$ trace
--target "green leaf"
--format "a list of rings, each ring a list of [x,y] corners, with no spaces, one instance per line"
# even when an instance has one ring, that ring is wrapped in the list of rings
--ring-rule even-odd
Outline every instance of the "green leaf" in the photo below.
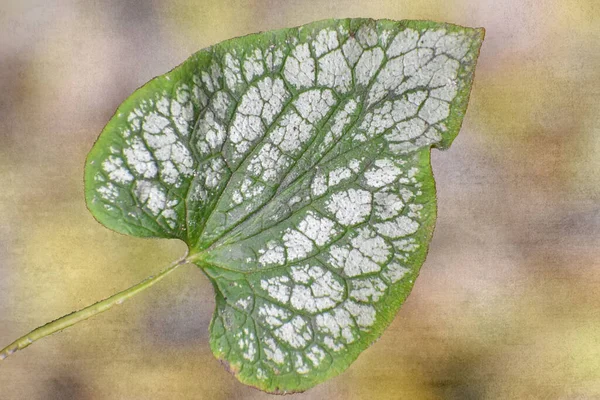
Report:
[[[88,155],[85,174],[86,201],[91,212],[104,225],[121,233],[146,237],[178,238],[189,244],[189,257],[212,281],[216,295],[216,309],[210,329],[210,345],[216,357],[225,362],[240,381],[270,392],[302,391],[344,371],[384,331],[411,290],[426,255],[436,216],[435,186],[430,163],[430,147],[447,148],[457,134],[465,112],[483,30],[432,22],[349,19],[322,21],[295,28],[266,32],[229,40],[199,52],[167,74],[157,77],[135,92],[119,108]]]

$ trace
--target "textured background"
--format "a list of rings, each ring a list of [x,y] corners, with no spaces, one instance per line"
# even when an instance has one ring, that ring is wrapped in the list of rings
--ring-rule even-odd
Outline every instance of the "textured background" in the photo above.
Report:
[[[430,253],[412,294],[387,332],[342,375],[292,399],[600,399],[600,4],[595,0],[488,0],[236,1],[226,0],[126,1],[1,0],[0,5],[0,344],[4,345],[36,326],[130,286],[182,255],[185,248],[180,242],[128,238],[111,232],[96,223],[85,208],[82,181],[84,157],[117,106],[138,86],[179,64],[193,52],[227,38],[334,17],[357,16],[398,19],[430,19],[487,28],[469,108],[462,131],[448,152],[433,151],[433,164],[438,184],[439,218]],[[200,271],[187,266],[130,302],[20,352],[0,364],[0,399],[265,399],[273,397],[241,385],[220,366],[209,351],[207,329],[213,308],[212,288]]]

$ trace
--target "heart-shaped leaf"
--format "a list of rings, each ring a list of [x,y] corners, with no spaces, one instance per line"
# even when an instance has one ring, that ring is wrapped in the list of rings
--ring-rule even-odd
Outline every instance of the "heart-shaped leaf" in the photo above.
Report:
[[[188,258],[199,266],[212,281],[216,294],[216,309],[210,329],[212,350],[242,382],[270,392],[289,392],[305,390],[345,370],[359,354],[381,335],[410,291],[426,255],[436,216],[435,186],[430,164],[430,147],[447,148],[457,134],[465,112],[483,30],[431,22],[347,19],[326,21],[229,40],[199,52],[172,71],[149,82],[126,100],[118,109],[89,154],[85,175],[86,197],[89,209],[102,224],[116,231],[136,236],[182,239],[191,249]]]

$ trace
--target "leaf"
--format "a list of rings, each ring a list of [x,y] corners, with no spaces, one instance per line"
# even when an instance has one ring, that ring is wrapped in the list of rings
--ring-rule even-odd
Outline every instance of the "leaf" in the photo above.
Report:
[[[457,134],[465,112],[483,30],[432,22],[347,19],[322,21],[295,28],[266,32],[229,40],[199,52],[167,74],[157,77],[135,92],[117,110],[88,156],[85,174],[86,201],[97,221],[118,232],[143,237],[179,238],[189,244],[190,257],[212,281],[216,295],[216,309],[210,329],[211,350],[244,383],[273,393],[302,391],[344,371],[385,330],[410,291],[426,255],[436,216],[435,186],[430,163],[430,147],[447,148]]]

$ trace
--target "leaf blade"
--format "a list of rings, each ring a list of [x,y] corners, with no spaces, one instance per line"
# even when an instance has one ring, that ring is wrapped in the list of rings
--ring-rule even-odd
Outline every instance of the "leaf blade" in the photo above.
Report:
[[[186,241],[197,264],[203,268],[215,286],[217,305],[211,327],[211,348],[243,382],[267,391],[302,391],[342,371],[383,332],[410,291],[425,258],[435,222],[435,187],[430,162],[430,147],[447,148],[456,137],[465,112],[483,30],[431,22],[349,19],[321,21],[300,27],[235,38],[199,52],[177,68],[137,91],[121,106],[90,153],[86,167],[86,198],[93,215],[109,228],[134,235],[178,238]]]

